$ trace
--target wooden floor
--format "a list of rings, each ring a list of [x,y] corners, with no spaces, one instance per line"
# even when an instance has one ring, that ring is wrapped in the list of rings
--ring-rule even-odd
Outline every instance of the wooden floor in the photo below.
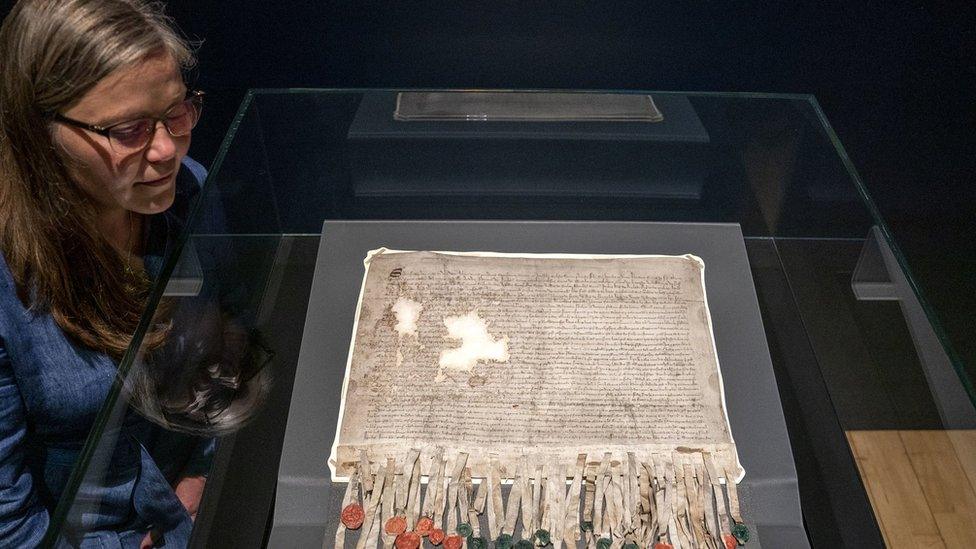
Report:
[[[848,431],[847,436],[886,543],[890,548],[913,547],[949,548],[976,547],[976,430],[954,431],[927,430],[923,431],[890,431]]]

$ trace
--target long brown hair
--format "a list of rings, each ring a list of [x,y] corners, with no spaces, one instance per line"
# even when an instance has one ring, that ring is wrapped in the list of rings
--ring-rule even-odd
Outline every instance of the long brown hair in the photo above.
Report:
[[[195,63],[189,45],[174,31],[159,4],[132,0],[23,0],[13,7],[0,30],[0,248],[23,301],[33,309],[50,313],[60,328],[77,342],[118,359],[124,354],[140,319],[150,284],[144,273],[123,269],[123,258],[96,229],[94,202],[70,179],[52,133],[52,115],[70,108],[105,76],[160,52],[167,52],[186,70]],[[142,344],[150,349],[157,347],[165,337],[166,327],[160,322],[148,332]]]

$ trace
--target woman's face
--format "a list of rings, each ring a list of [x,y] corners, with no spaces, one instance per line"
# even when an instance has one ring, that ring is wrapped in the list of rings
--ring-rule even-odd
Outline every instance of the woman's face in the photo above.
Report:
[[[62,146],[65,163],[71,177],[95,203],[101,215],[124,210],[148,215],[162,212],[171,206],[175,193],[175,180],[182,159],[189,147],[190,136],[172,137],[162,123],[158,123],[149,144],[141,151],[123,154],[114,151],[106,137],[87,130],[60,123],[55,126],[55,138]],[[177,64],[168,53],[150,56],[138,64],[118,70],[99,82],[73,106],[61,114],[72,119],[103,127],[146,117],[162,117],[172,107],[185,99],[186,90]]]

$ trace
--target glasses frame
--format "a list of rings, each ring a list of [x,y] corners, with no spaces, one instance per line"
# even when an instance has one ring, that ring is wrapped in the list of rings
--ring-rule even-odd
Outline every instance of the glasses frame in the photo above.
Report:
[[[117,151],[112,145],[111,132],[114,127],[132,123],[137,120],[143,120],[147,119],[153,121],[152,131],[148,135],[152,134],[161,122],[172,137],[179,137],[190,133],[178,135],[173,132],[167,123],[169,113],[180,104],[176,104],[161,117],[145,117],[124,121],[108,126],[102,126],[88,123],[67,117],[59,113],[55,113],[53,117],[56,121],[91,132],[106,138],[113,151],[121,153],[130,151]],[[191,127],[191,132],[202,114],[202,109],[205,92],[200,90],[187,91],[186,97],[182,102],[193,101],[199,111],[197,119]],[[131,150],[132,153],[144,150],[152,141],[151,136],[142,147]]]

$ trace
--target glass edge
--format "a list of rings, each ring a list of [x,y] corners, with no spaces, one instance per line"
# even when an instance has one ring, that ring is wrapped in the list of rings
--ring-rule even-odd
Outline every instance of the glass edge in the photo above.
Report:
[[[128,348],[120,361],[113,383],[94,420],[92,428],[87,437],[61,497],[49,522],[48,529],[42,541],[42,547],[52,547],[56,542],[62,526],[72,507],[93,455],[98,447],[107,425],[107,421],[115,407],[127,376],[149,325],[161,298],[166,285],[163,281],[169,279],[176,262],[169,260],[160,273],[159,278],[150,295],[145,309]],[[174,256],[178,257],[182,250],[187,232],[185,230],[174,247]]]
[[[400,88],[329,88],[295,87],[297,88],[252,88],[248,90],[248,95],[303,94],[317,94],[383,92],[546,92],[569,93],[613,93],[634,95],[641,94],[666,95],[677,95],[699,97],[719,97],[738,98],[779,99],[807,101],[814,96],[807,94],[757,92],[725,92],[703,91],[669,91],[634,89],[603,89],[599,88],[585,89],[541,88],[412,88],[408,87]]]
[[[41,547],[53,547],[57,540],[64,522],[72,507],[93,455],[98,446],[107,425],[107,420],[116,404],[127,376],[149,325],[161,299],[168,281],[179,258],[189,234],[189,230],[183,230],[174,244],[173,252],[164,264],[148,298],[147,303],[128,348],[119,363],[115,378],[108,394],[102,404],[71,473],[53,514],[50,518],[47,529],[41,543]],[[191,227],[201,207],[205,195],[213,179],[212,175],[218,172],[236,135],[237,130],[253,99],[254,93],[248,89],[222,142],[217,155],[200,191],[199,197],[187,218],[187,229]]]
[[[212,165],[208,171],[207,177],[201,190],[201,198],[208,189],[208,185],[212,179],[211,175],[218,173],[235,138],[238,130],[253,100],[256,90],[249,89],[242,100],[234,117],[222,141],[217,154]],[[187,221],[187,227],[190,227],[190,223],[195,218],[196,206]]]
[[[922,308],[940,343],[970,400],[971,404],[976,408],[976,389],[971,378],[963,366],[963,362],[944,330],[941,320],[928,300],[923,289],[919,286],[905,256],[901,250],[888,226],[885,222],[857,170],[815,96],[809,95],[808,100],[822,126],[849,175],[855,182],[857,190],[868,209],[875,223],[879,228]]]

